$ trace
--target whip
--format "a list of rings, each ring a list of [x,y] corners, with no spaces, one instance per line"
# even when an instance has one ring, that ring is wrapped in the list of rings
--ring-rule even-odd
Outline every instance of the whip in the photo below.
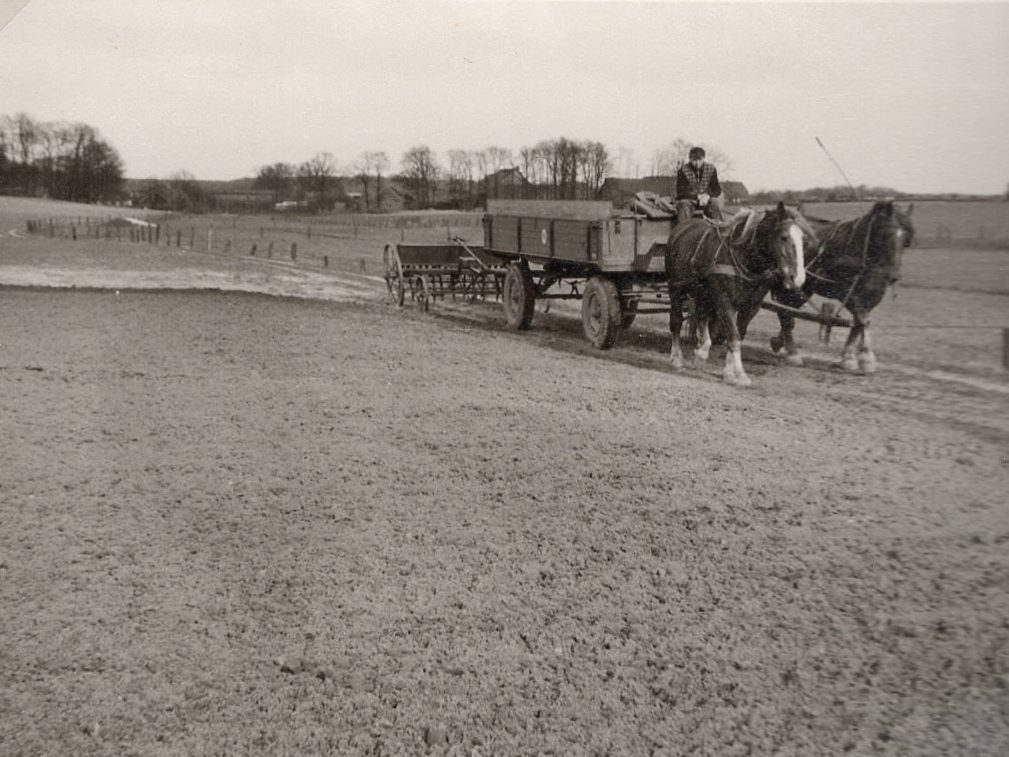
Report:
[[[864,211],[862,200],[857,191],[840,166],[827,149],[822,142],[819,137],[814,137],[817,143],[825,153],[837,169],[848,185],[859,204],[860,211]]]

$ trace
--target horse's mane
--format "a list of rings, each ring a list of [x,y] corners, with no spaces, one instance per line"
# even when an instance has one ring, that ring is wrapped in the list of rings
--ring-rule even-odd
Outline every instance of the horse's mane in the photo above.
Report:
[[[727,221],[726,226],[729,232],[729,237],[734,240],[737,244],[745,246],[751,243],[759,225],[766,215],[766,211],[755,211],[751,209],[745,208],[738,211]]]

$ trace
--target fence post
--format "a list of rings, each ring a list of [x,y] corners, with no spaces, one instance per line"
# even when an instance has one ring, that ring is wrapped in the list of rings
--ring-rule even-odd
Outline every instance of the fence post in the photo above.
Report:
[[[323,257],[323,262],[324,268],[328,268],[329,266],[329,259],[328,255],[324,254]]]
[[[253,243],[250,252],[250,256],[256,256],[257,246],[255,243]]]
[[[267,257],[272,258],[273,247],[274,245],[273,241],[270,241],[268,247]]]
[[[307,238],[310,239],[311,239],[311,228],[310,224],[307,228]]]
[[[290,255],[292,261],[296,260],[297,254],[297,243],[293,242],[291,246]]]
[[[71,228],[72,234],[72,238],[75,242],[77,239],[77,231],[76,226],[72,226]]]
[[[191,233],[189,245],[189,250],[195,250],[195,227],[191,227]]]
[[[207,245],[207,251],[210,252],[212,251],[213,241],[213,230],[212,228],[208,230]]]

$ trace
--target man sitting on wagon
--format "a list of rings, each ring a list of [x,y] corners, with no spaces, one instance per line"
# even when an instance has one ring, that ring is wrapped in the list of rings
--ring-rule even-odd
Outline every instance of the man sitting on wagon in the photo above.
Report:
[[[715,165],[704,160],[706,153],[702,147],[693,147],[689,152],[689,160],[678,170],[676,184],[676,197],[677,221],[691,218],[695,210],[700,209],[704,214],[717,221],[723,221],[724,201]]]

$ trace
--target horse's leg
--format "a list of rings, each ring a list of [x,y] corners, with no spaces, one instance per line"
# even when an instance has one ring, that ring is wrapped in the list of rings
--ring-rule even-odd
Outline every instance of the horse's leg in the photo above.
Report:
[[[703,363],[707,361],[712,344],[711,333],[711,324],[713,316],[713,308],[707,291],[702,288],[697,288],[692,299],[694,310],[693,320],[694,328],[694,346],[693,359],[695,363]]]
[[[727,291],[721,286],[716,284],[716,311],[720,319],[721,326],[726,336],[727,346],[723,376],[728,383],[740,386],[750,386],[752,382],[743,369],[741,353],[741,339],[737,324],[737,311]]]
[[[858,355],[858,362],[862,372],[867,374],[875,372],[878,367],[876,358],[871,346],[870,320],[867,312],[862,315],[862,337]]]
[[[860,368],[858,359],[856,355],[856,349],[861,345],[864,332],[864,324],[862,319],[863,313],[859,308],[852,311],[852,323],[847,340],[842,351],[841,367],[845,370],[851,372],[858,372]]]
[[[698,326],[698,334],[694,354],[694,361],[702,364],[708,360],[712,341],[710,334],[710,313],[706,313],[699,319]]]
[[[669,325],[671,337],[670,360],[673,367],[678,370],[684,367],[681,343],[681,333],[683,322],[684,289],[669,286],[670,308]]]
[[[770,342],[772,350],[777,353],[784,349],[786,363],[800,367],[803,363],[803,359],[794,340],[795,317],[790,314],[778,311],[778,317],[780,330],[776,337],[772,337]],[[781,303],[794,308],[801,308],[805,303],[804,299],[799,293],[784,291],[775,295],[775,299]]]

